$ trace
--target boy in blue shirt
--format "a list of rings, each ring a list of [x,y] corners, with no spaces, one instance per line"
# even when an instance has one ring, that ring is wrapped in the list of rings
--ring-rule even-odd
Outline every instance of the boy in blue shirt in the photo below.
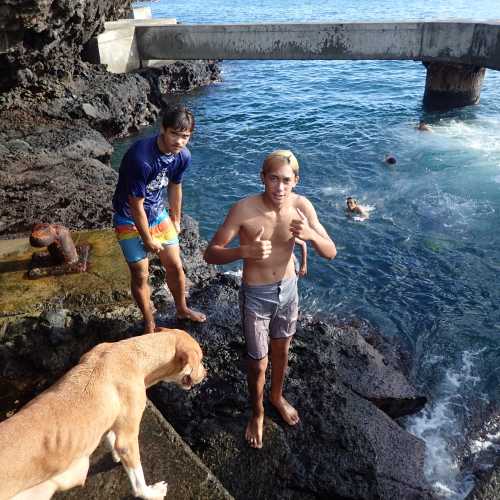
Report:
[[[181,261],[178,236],[180,228],[182,197],[182,176],[191,163],[191,154],[186,147],[195,125],[194,117],[188,109],[182,106],[178,106],[169,110],[164,114],[159,134],[135,142],[126,153],[120,165],[118,182],[113,199],[114,216],[113,221],[118,241],[121,247],[131,273],[131,292],[144,317],[144,333],[152,333],[155,329],[155,322],[150,300],[148,252],[157,254],[166,270],[166,281],[174,299],[178,318],[201,322],[207,320],[203,313],[188,308],[185,297],[185,276]],[[164,202],[164,193],[166,187],[169,205],[168,214]]]

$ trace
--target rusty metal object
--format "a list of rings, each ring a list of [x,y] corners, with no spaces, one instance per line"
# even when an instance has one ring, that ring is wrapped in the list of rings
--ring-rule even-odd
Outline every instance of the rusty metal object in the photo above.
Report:
[[[85,272],[88,267],[88,261],[90,245],[86,244],[75,246],[69,231],[66,227],[58,224],[38,223],[33,226],[30,238],[30,244],[35,247],[47,247],[48,252],[38,252],[33,254],[28,273],[29,278],[37,278],[45,276],[69,274]]]
[[[33,226],[30,238],[30,244],[35,247],[47,247],[48,251],[52,258],[55,264],[72,264],[78,262],[78,254],[75,245],[67,228],[58,224],[38,223]]]

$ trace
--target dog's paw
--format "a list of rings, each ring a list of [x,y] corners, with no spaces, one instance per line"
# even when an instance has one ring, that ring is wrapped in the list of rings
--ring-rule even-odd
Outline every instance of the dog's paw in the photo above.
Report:
[[[111,455],[113,462],[118,463],[122,462],[121,461],[121,459],[118,453],[114,450],[112,450],[111,453]]]
[[[166,495],[168,486],[166,482],[162,481],[150,486],[147,486],[147,489],[140,498],[151,500],[163,500]]]

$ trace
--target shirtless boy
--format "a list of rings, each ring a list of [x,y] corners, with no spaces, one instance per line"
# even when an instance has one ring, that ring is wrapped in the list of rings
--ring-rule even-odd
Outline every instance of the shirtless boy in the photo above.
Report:
[[[283,385],[288,362],[288,351],[292,336],[295,332],[298,313],[297,277],[294,266],[293,251],[296,237],[309,242],[323,258],[332,259],[336,256],[336,247],[319,221],[313,206],[305,197],[292,193],[299,179],[299,166],[296,158],[289,150],[279,150],[270,154],[264,161],[261,174],[264,189],[263,193],[242,199],[231,208],[223,224],[218,230],[207,248],[204,258],[209,264],[224,264],[243,259],[243,273],[240,299],[243,329],[248,357],[247,376],[252,412],[245,434],[246,439],[252,448],[262,448],[264,413],[263,399],[266,370],[268,363],[268,336],[271,336],[271,380],[270,401],[288,425],[296,425],[299,421],[298,411],[283,397]],[[239,246],[227,248],[228,243],[239,236]]]

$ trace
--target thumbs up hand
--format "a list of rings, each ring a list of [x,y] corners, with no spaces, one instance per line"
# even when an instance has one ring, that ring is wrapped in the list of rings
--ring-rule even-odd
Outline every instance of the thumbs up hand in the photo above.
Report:
[[[249,244],[245,245],[244,254],[243,258],[259,260],[263,260],[269,257],[271,253],[272,249],[272,244],[270,240],[263,240],[262,237],[264,233],[264,227],[261,227],[257,232],[255,236],[255,240]]]
[[[307,218],[299,208],[296,208],[296,213],[297,211],[298,218],[292,219],[290,226],[290,230],[293,236],[300,238],[303,240],[307,240],[311,239],[311,232],[312,230],[310,226]]]

